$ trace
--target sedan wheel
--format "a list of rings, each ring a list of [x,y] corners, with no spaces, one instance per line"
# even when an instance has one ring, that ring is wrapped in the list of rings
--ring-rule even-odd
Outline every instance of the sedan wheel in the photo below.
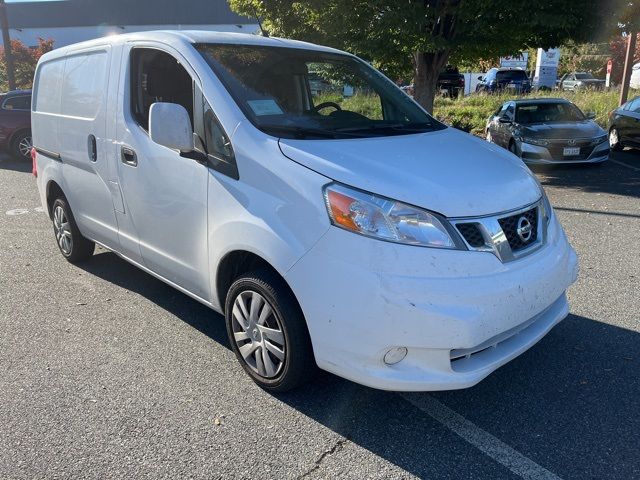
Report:
[[[30,159],[31,152],[32,146],[32,138],[30,132],[23,132],[13,139],[10,150],[13,157],[26,160]]]

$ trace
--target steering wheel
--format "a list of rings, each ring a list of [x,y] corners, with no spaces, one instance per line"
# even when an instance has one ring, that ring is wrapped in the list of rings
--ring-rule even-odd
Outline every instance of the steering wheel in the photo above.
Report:
[[[328,101],[319,104],[313,107],[312,110],[313,112],[317,113],[321,110],[328,107],[333,107],[336,111],[341,111],[342,109],[339,104],[338,104],[334,102]]]

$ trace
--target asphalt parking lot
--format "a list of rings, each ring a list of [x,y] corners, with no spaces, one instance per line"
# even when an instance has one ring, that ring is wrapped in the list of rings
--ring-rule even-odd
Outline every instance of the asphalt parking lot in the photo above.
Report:
[[[399,394],[372,390],[324,373],[305,389],[276,397],[262,391],[243,373],[228,345],[222,317],[108,252],[99,249],[91,261],[76,267],[66,262],[58,252],[49,220],[40,208],[30,165],[4,158],[0,160],[0,479],[108,478],[432,478],[501,478],[628,479],[640,477],[640,152],[626,150],[601,167],[571,167],[536,169],[581,260],[581,276],[570,292],[572,314],[529,351],[469,390],[425,394]]]

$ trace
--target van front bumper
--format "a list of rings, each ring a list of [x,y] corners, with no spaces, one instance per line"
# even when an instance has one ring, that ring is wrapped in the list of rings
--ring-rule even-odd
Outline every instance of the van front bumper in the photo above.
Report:
[[[528,349],[569,313],[565,292],[577,277],[577,258],[554,214],[549,225],[546,245],[530,255],[504,264],[490,252],[445,250],[402,245],[367,238],[333,227],[285,275],[300,304],[308,324],[318,367],[356,382],[379,389],[402,391],[424,391],[466,388],[477,383],[499,367]],[[383,359],[387,351],[404,346],[408,353],[398,364],[387,365]]]

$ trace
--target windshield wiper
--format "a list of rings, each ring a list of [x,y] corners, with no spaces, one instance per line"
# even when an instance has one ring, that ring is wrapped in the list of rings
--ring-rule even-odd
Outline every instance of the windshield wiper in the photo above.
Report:
[[[308,138],[309,136],[313,136],[327,138],[339,138],[347,136],[360,138],[364,135],[354,134],[333,130],[308,127],[285,125],[268,124],[266,125],[260,125],[260,128],[266,130],[270,130],[278,132],[283,132],[292,134],[296,138]]]

